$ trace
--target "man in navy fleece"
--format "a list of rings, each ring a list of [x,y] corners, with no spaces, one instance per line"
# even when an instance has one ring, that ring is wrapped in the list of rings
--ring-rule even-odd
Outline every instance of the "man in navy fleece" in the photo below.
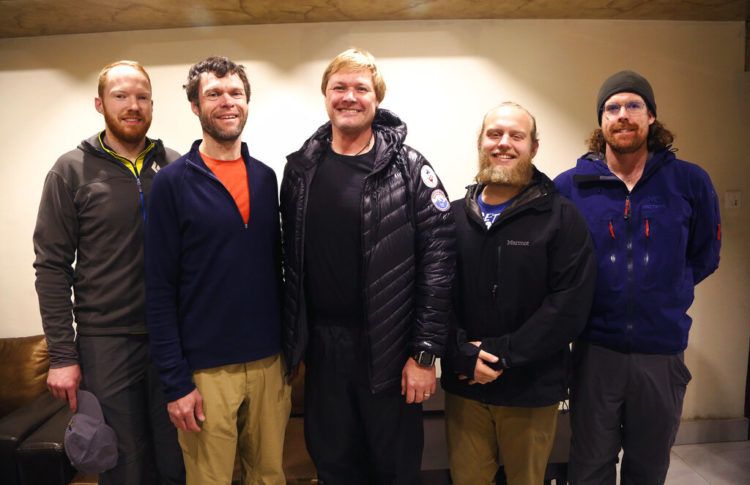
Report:
[[[171,421],[177,427],[189,484],[230,484],[238,444],[241,459],[242,483],[285,484],[282,463],[283,440],[290,409],[290,389],[284,378],[285,369],[280,354],[280,238],[276,176],[270,168],[249,155],[248,146],[239,140],[247,118],[250,87],[243,67],[223,57],[210,57],[191,67],[185,87],[193,111],[200,119],[204,138],[195,142],[190,152],[159,172],[153,183],[146,241],[147,314],[153,355],[165,392]]]

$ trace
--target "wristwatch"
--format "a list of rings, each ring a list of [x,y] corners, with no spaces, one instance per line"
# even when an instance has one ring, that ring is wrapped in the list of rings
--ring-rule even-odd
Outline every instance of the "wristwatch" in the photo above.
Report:
[[[416,351],[412,356],[418,365],[425,367],[433,367],[435,363],[436,358],[435,354],[424,350]]]

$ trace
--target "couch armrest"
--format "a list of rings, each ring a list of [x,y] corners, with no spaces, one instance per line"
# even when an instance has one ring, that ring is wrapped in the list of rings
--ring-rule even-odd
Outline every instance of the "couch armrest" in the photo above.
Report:
[[[19,445],[15,452],[15,456],[18,464],[19,481],[20,485],[44,484],[55,485],[64,485],[69,483],[75,472],[64,450],[64,439],[66,428],[73,414],[67,406],[63,406]]]
[[[47,392],[46,382],[49,365],[46,341],[44,335],[26,337],[12,338],[0,338],[0,417],[4,417],[10,412],[31,402],[40,395]]]
[[[15,440],[19,443],[61,409],[67,407],[67,403],[54,397],[46,391],[30,403],[19,408],[0,419],[0,438],[3,442]]]
[[[28,437],[54,415],[67,406],[65,402],[52,397],[48,392],[44,392],[31,402],[19,408],[0,419],[0,477],[12,484],[18,483],[16,461],[14,455],[17,447]]]

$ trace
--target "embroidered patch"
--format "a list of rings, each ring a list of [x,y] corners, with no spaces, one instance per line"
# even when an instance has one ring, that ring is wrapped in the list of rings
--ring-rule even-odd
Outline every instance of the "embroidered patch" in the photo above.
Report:
[[[438,189],[433,191],[431,195],[431,200],[433,205],[439,210],[443,212],[449,210],[450,204],[444,192]]]
[[[160,166],[158,164],[154,163],[152,163],[151,168],[154,172],[154,173],[158,173],[159,169],[160,171]]]
[[[431,167],[427,165],[424,165],[421,170],[421,178],[425,185],[430,188],[434,188],[437,187],[439,181],[437,176]]]

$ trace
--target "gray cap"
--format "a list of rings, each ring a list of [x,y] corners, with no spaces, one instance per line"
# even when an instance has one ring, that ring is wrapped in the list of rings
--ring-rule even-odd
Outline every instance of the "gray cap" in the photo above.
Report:
[[[92,393],[79,389],[77,393],[77,411],[72,417],[67,426],[64,439],[64,446],[66,454],[75,468],[83,473],[97,474],[113,468],[118,462],[117,438],[114,430],[105,423],[99,402]]]
[[[656,116],[656,105],[653,90],[648,80],[636,72],[628,70],[624,70],[614,74],[604,81],[599,91],[597,98],[597,119],[600,126],[601,123],[604,104],[612,95],[624,92],[628,92],[637,94],[641,96],[654,117]]]

